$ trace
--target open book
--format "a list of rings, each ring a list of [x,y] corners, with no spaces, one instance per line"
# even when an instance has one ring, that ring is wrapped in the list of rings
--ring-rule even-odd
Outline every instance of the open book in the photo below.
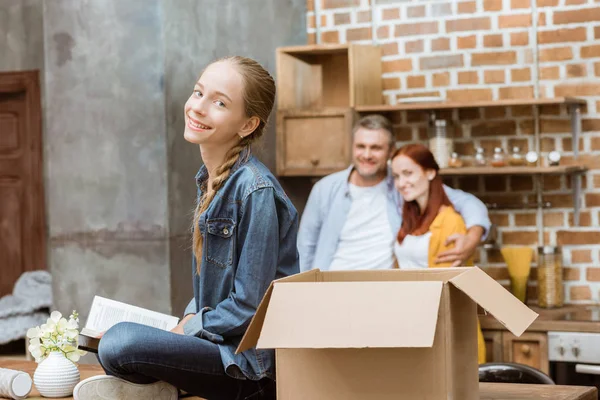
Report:
[[[101,335],[111,327],[120,322],[133,322],[149,326],[168,331],[174,328],[178,323],[179,319],[176,317],[160,313],[95,295],[85,327],[81,331],[79,337],[79,348],[85,350],[96,353]]]

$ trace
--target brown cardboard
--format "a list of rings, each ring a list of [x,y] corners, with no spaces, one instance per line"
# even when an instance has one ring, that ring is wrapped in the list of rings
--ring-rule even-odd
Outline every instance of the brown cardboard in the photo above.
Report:
[[[476,302],[496,316],[515,334],[520,333],[538,316],[477,267],[406,271],[400,270],[323,272],[316,270],[274,282],[264,298],[238,351],[253,347],[276,349],[278,399],[346,399],[350,400],[381,399],[452,399],[469,400],[478,399],[477,330]]]
[[[318,280],[319,270],[312,270],[277,280],[271,283],[259,305],[244,336],[237,349],[236,354],[247,350],[255,346],[257,341],[258,341],[272,293],[274,284],[276,282],[280,283],[289,282],[315,282]]]
[[[258,343],[256,348],[347,348],[382,347],[386,348],[401,347],[431,347],[433,342],[443,282],[325,282],[315,285],[301,283],[275,284]],[[410,305],[416,296],[420,297],[419,308]]]
[[[527,308],[523,308],[523,303],[506,290],[493,279],[479,268],[469,268],[467,271],[451,279],[450,282],[466,294],[474,301],[487,311],[489,312],[510,331],[516,336],[520,336],[531,323],[537,318],[538,314]]]

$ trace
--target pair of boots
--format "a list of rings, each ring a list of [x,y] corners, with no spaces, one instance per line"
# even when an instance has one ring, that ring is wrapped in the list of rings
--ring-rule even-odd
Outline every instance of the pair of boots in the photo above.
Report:
[[[174,386],[162,381],[160,381],[150,384],[136,384],[113,376],[103,375],[99,375],[81,381],[74,389],[73,396],[75,400],[118,400],[122,399],[133,400],[177,400],[179,397],[179,390]],[[260,390],[254,393],[245,393],[240,395],[239,400],[276,400],[275,382],[268,379],[262,379],[259,383]]]

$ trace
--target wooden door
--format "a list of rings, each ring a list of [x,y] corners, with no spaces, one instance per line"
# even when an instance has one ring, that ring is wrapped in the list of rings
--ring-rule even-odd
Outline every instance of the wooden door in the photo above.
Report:
[[[39,76],[37,72],[0,73],[0,272],[0,296],[11,293],[15,282],[24,271],[46,269],[45,215],[44,208],[42,163],[41,103],[40,101]]]
[[[547,374],[549,373],[548,348],[547,333],[537,332],[529,332],[523,333],[519,338],[509,332],[503,332],[503,341],[504,361],[528,365],[542,371]]]

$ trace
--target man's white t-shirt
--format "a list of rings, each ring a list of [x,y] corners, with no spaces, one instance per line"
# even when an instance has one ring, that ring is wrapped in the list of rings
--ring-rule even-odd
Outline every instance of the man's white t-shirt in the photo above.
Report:
[[[349,189],[352,202],[346,221],[340,234],[338,245],[329,270],[391,269],[394,264],[393,245],[397,232],[392,232],[387,212],[387,183],[384,179],[381,183],[370,187],[361,187],[349,183]]]

